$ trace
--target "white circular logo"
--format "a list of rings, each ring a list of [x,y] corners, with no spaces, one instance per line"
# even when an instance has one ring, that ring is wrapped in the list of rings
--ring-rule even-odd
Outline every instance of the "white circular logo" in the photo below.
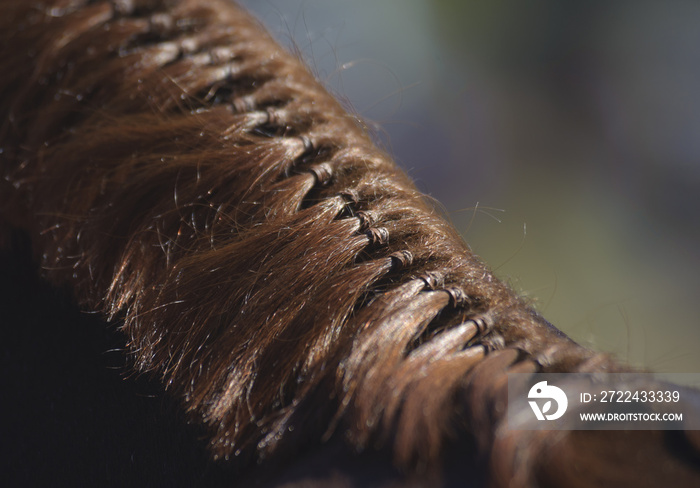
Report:
[[[541,381],[533,386],[530,390],[528,396],[530,405],[534,413],[538,420],[556,420],[563,416],[566,411],[568,404],[567,396],[563,390],[553,385],[548,385],[546,381]],[[547,399],[548,401],[544,403],[541,409],[536,401],[532,401],[532,399]],[[552,401],[557,402],[557,409],[554,413],[548,414],[546,413],[552,410]]]

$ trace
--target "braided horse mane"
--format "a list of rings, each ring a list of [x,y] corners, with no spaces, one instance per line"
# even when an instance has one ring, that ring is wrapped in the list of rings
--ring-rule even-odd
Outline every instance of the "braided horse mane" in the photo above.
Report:
[[[120,323],[134,371],[151,373],[204,431],[213,458],[238,465],[245,476],[272,464],[293,465],[296,453],[341,444],[348,457],[374,451],[387,457],[397,480],[429,484],[453,480],[495,486],[657,486],[661,482],[687,486],[698,483],[697,440],[690,431],[672,437],[663,432],[518,432],[506,430],[506,373],[627,371],[611,358],[579,346],[546,321],[481,262],[383,151],[376,149],[360,121],[346,112],[294,57],[285,52],[239,6],[220,0],[5,0],[0,7],[0,121],[0,216],[6,225],[26,231],[44,275],[53,284],[69,287],[82,309],[101,312]],[[446,461],[456,450],[471,462],[469,471]],[[328,484],[352,483],[354,473],[342,472]]]

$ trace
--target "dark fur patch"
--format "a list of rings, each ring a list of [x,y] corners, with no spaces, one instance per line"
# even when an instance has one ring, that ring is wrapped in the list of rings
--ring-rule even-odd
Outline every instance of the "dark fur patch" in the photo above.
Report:
[[[360,126],[312,77],[299,61],[282,50],[248,15],[229,3],[212,0],[57,1],[47,5],[17,0],[0,6],[1,73],[2,217],[28,232],[45,275],[52,283],[70,286],[81,305],[121,320],[135,371],[151,371],[184,405],[191,418],[207,427],[215,458],[281,458],[325,439],[346,438],[354,449],[385,448],[401,470],[436,472],[446,439],[458,435],[476,444],[480,456],[499,468],[496,484],[511,471],[528,483],[547,479],[554,470],[533,460],[523,469],[509,441],[498,436],[507,371],[577,371],[593,365],[600,371],[624,369],[612,360],[575,345],[493,276],[385,154],[377,149]],[[550,456],[558,438],[523,435],[533,452]]]

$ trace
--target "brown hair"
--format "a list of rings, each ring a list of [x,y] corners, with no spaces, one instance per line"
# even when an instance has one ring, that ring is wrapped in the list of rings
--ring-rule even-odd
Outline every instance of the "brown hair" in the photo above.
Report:
[[[556,436],[545,433],[506,433],[502,430],[506,372],[609,371],[624,369],[611,359],[575,345],[493,275],[385,154],[374,147],[361,122],[343,110],[298,61],[280,48],[247,14],[228,2],[189,0],[57,0],[40,4],[16,0],[0,5],[0,94],[2,165],[1,217],[30,233],[36,254],[50,282],[70,284],[82,306],[122,319],[136,371],[152,371],[185,405],[192,418],[208,427],[214,456],[268,456],[343,434],[355,448],[388,447],[398,467],[435,466],[445,438],[455,431],[475,439],[480,454],[492,464],[492,483],[559,483],[579,475],[565,465],[588,444],[610,446],[609,434]],[[648,452],[676,471],[681,480],[698,474],[665,450],[660,436],[639,434],[650,441]],[[586,474],[615,481],[616,456],[609,454]],[[526,455],[515,450],[523,441],[531,447]],[[639,473],[630,468],[624,481],[638,479]]]

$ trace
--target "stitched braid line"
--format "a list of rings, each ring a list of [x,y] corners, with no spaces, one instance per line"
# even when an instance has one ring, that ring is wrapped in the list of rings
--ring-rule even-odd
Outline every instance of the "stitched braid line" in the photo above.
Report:
[[[390,448],[398,467],[430,466],[439,459],[444,441],[456,432],[474,438],[479,454],[504,478],[541,476],[513,458],[520,456],[536,468],[539,454],[570,455],[552,435],[503,433],[507,372],[612,371],[625,369],[606,356],[582,348],[563,335],[489,271],[383,151],[374,146],[362,122],[342,108],[294,57],[283,51],[246,12],[227,2],[137,0],[4,2],[0,8],[1,64],[1,216],[30,233],[44,273],[54,283],[71,286],[77,299],[86,309],[102,311],[121,324],[136,371],[157,374],[172,394],[181,398],[192,418],[206,426],[215,457],[263,457],[342,435],[356,448]],[[532,454],[515,453],[518,442],[529,442]]]

